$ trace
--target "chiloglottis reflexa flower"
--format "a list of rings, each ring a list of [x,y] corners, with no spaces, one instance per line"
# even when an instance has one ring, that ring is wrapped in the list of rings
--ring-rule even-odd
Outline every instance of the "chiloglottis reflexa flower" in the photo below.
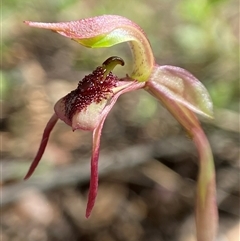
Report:
[[[90,74],[84,77],[78,84],[77,88],[62,98],[56,103],[54,108],[55,112],[48,122],[43,134],[42,140],[37,154],[25,178],[26,179],[31,176],[38,164],[43,154],[51,132],[58,119],[62,120],[74,130],[85,130],[93,132],[93,142],[91,164],[91,172],[90,187],[86,212],[86,217],[89,217],[94,205],[97,194],[98,182],[98,164],[100,141],[101,134],[104,122],[108,114],[116,102],[119,96],[125,93],[140,89],[144,89],[164,104],[165,106],[185,129],[191,137],[195,144],[199,153],[199,169],[196,196],[196,223],[197,237],[198,241],[213,241],[216,235],[217,229],[218,217],[216,201],[216,192],[214,162],[210,146],[195,113],[210,118],[213,116],[213,111],[212,102],[207,91],[200,81],[187,71],[181,68],[173,66],[160,66],[156,64],[150,44],[143,30],[135,23],[128,19],[121,16],[111,15],[104,15],[91,18],[83,19],[75,21],[56,23],[44,23],[25,21],[27,25],[34,27],[48,29],[58,33],[77,42],[82,45],[91,48],[109,47],[124,42],[128,42],[133,55],[133,72],[120,78],[113,74],[113,70],[116,65],[124,65],[123,60],[116,56],[108,58],[102,65],[98,67]]]

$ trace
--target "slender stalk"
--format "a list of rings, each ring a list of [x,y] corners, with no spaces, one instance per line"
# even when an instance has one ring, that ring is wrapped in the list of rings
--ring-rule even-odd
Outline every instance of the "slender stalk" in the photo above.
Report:
[[[210,146],[206,137],[202,130],[198,128],[193,130],[194,134],[193,139],[197,148],[200,157],[199,164],[199,172],[197,186],[196,211],[196,217],[197,235],[197,240],[202,241],[214,241],[216,236],[217,231],[218,215],[217,210],[216,195],[216,191],[215,174],[213,158]]]

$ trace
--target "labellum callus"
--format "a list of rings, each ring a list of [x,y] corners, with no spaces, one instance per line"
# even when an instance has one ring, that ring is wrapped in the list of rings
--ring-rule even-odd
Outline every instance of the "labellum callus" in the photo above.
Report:
[[[107,59],[102,65],[98,67],[90,74],[84,77],[78,84],[77,88],[61,99],[56,103],[55,107],[55,111],[59,118],[67,124],[72,126],[73,130],[79,129],[88,130],[94,130],[98,122],[98,117],[103,109],[107,104],[109,99],[115,94],[113,90],[117,85],[120,80],[117,76],[112,73],[113,68],[118,64],[124,66],[124,61],[119,57],[114,56]]]

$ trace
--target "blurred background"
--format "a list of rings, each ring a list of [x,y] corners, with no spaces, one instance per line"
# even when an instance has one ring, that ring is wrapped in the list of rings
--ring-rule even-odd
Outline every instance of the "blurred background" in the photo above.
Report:
[[[122,44],[106,49],[87,49],[72,41],[50,31],[31,28],[23,24],[24,20],[51,22],[75,20],[105,14],[118,14],[131,19],[142,27],[150,40],[157,62],[161,65],[174,65],[187,69],[203,82],[210,94],[214,103],[215,121],[201,119],[203,127],[212,145],[217,173],[218,201],[220,220],[218,241],[235,241],[239,240],[239,107],[239,0],[150,0],[146,1],[138,0],[119,1],[97,0],[42,0],[2,1],[1,80],[1,190],[1,241],[165,241],[195,241],[194,218],[194,196],[198,166],[198,156],[194,146],[181,127],[163,107],[151,96],[143,91],[139,91],[122,96],[114,107],[107,119],[102,134],[101,146],[99,194],[91,217],[87,220],[84,216],[88,191],[92,133],[81,131],[72,132],[70,127],[59,121],[54,129],[42,160],[32,178],[26,182],[22,180],[38,148],[44,127],[53,112],[54,103],[60,98],[76,88],[78,81],[91,72],[110,56],[117,55],[125,60],[125,66],[116,68],[115,74],[123,76],[131,71],[131,54],[127,44]]]

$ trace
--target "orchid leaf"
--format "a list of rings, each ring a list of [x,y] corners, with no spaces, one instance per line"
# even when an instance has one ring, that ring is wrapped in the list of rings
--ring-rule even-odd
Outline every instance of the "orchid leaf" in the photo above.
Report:
[[[64,36],[72,39],[84,46],[92,48],[110,47],[117,44],[125,42],[129,42],[132,50],[134,61],[134,65],[133,70],[131,77],[139,81],[147,81],[149,77],[154,66],[154,59],[150,44],[145,34],[141,28],[130,20],[121,16],[113,15],[104,15],[101,16],[73,21],[57,23],[46,23],[26,21],[24,22],[30,26],[47,29],[54,31]]]
[[[156,66],[151,76],[149,81],[158,89],[158,91],[165,95],[170,99],[180,103],[185,106],[189,109],[203,116],[213,118],[213,108],[211,99],[207,91],[200,81],[187,71],[181,68],[173,66]]]

